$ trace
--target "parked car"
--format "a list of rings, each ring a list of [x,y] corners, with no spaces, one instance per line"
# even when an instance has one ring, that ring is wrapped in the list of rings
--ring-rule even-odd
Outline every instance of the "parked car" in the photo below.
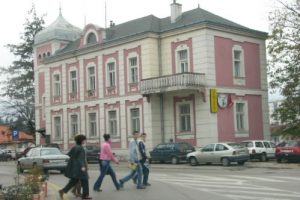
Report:
[[[194,166],[200,164],[205,164],[218,163],[216,164],[222,163],[224,167],[225,166],[229,166],[232,162],[236,162],[240,165],[243,165],[248,159],[249,161],[249,154],[248,149],[237,143],[213,143],[205,146],[201,149],[197,151],[187,154],[187,160],[189,161],[190,165]]]
[[[170,162],[173,164],[177,164],[182,161],[186,161],[186,155],[191,152],[195,151],[195,148],[191,145],[188,143],[161,143],[163,144],[159,144],[150,152],[151,158],[151,162],[159,161],[160,162]]]
[[[18,159],[22,157],[26,156],[27,153],[33,148],[35,147],[28,147],[23,150],[24,151],[18,152],[16,154],[16,159]]]
[[[7,156],[8,154],[8,159],[13,160],[11,159],[16,159],[16,154],[14,150],[8,149],[2,149],[5,153],[6,151]]]
[[[24,170],[29,169],[29,170],[34,168],[39,167],[46,173],[50,170],[58,170],[62,173],[63,173],[67,165],[68,159],[69,161],[69,156],[66,155],[62,153],[59,149],[51,147],[37,147],[29,150],[29,152],[23,157],[19,159],[18,160],[18,169],[20,170],[21,174]]]
[[[86,153],[87,161],[89,163],[97,163],[99,162],[100,148],[98,145],[86,145],[85,149]]]
[[[4,150],[0,149],[0,161],[5,161],[9,160],[9,156],[10,157]]]
[[[300,162],[300,140],[294,140],[290,141],[286,141],[279,144],[276,148],[276,159],[278,163],[282,162],[282,160],[292,161],[296,161]]]
[[[248,141],[244,141],[240,144],[242,144],[249,149],[250,159],[258,159],[261,161],[267,161],[270,159],[275,159],[275,149],[276,145],[273,142],[265,140],[246,140]]]

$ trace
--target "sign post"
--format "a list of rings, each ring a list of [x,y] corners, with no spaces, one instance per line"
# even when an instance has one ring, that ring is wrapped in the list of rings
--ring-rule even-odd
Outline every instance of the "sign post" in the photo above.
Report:
[[[12,137],[13,141],[18,141],[19,139],[19,130],[15,129],[12,131]]]

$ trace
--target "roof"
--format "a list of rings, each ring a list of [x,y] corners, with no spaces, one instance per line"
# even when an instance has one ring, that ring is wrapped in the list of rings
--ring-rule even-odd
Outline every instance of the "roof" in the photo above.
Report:
[[[13,142],[11,134],[11,130],[9,126],[5,125],[0,125],[0,144],[7,143],[11,143]],[[33,140],[33,136],[29,135],[26,133],[22,131],[19,131],[19,140],[17,141],[32,140]]]
[[[251,29],[231,21],[200,8],[197,8],[183,13],[178,21],[174,23],[171,23],[171,17],[161,18],[163,19],[158,18],[153,15],[146,16],[141,18],[129,21],[106,29],[106,38],[102,45],[123,39],[146,33],[154,33],[161,34],[166,32],[198,25],[211,25],[211,26],[224,28],[228,30],[249,33],[261,38],[267,38],[267,33]],[[79,47],[80,41],[79,39],[70,43],[63,49],[57,51],[54,57],[59,56],[66,53],[76,51]],[[47,61],[51,60],[51,56]]]
[[[46,28],[36,34],[34,42],[35,45],[43,43],[47,41],[58,39],[57,40],[73,41],[79,38],[82,31],[82,30],[74,26],[64,19],[64,17],[60,14],[56,20],[50,25]]]

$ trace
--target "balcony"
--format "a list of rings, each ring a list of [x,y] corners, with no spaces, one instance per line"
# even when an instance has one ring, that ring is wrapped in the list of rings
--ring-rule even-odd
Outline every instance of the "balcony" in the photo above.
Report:
[[[205,74],[199,73],[191,73],[187,72],[185,73],[175,74],[157,77],[147,79],[143,79],[141,82],[141,93],[144,95],[173,91],[184,90],[198,90],[202,89],[205,84]]]

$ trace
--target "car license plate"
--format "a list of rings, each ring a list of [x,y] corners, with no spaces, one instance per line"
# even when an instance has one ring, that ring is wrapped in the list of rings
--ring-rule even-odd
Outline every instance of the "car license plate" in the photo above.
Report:
[[[292,150],[281,150],[281,152],[287,153],[294,152]]]
[[[52,160],[49,162],[54,163],[59,163],[64,161],[62,160]]]

